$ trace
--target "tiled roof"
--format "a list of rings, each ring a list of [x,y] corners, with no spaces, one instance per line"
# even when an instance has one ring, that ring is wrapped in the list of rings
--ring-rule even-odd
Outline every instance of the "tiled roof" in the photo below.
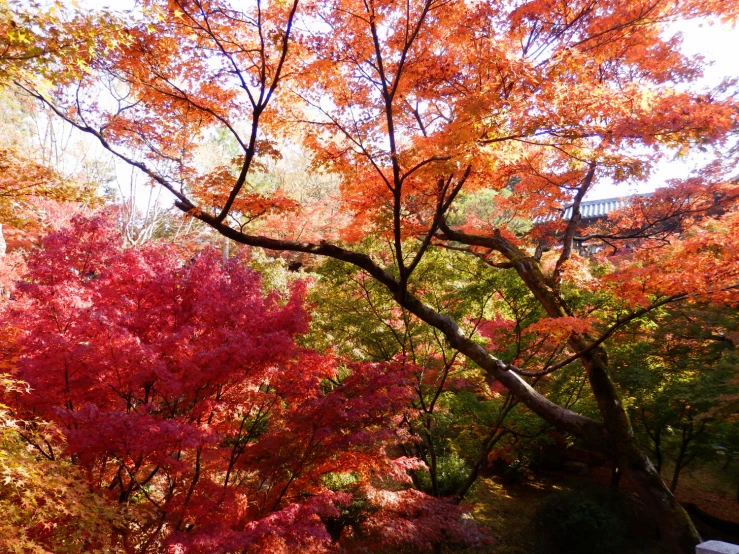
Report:
[[[605,217],[610,213],[629,204],[635,196],[646,197],[650,197],[652,193],[641,194],[614,198],[585,201],[581,202],[580,207],[581,216],[582,220],[595,219]],[[572,216],[572,204],[564,208],[561,217],[564,221],[569,221]],[[536,223],[541,223],[554,220],[558,216],[553,215],[537,218]]]
[[[621,198],[613,198],[581,202],[580,209],[582,219],[591,219],[601,217],[605,217],[610,213],[629,204],[632,197],[623,197]],[[566,207],[561,218],[567,221],[572,217],[572,205]]]

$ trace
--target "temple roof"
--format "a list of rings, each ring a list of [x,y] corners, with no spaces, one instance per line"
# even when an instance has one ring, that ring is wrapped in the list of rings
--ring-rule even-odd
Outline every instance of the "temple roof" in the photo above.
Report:
[[[580,207],[581,216],[582,220],[589,220],[607,217],[610,213],[629,204],[634,197],[643,197],[647,198],[653,195],[651,193],[640,194],[611,198],[585,201],[581,202]],[[561,212],[561,218],[568,222],[572,216],[572,205],[567,205]],[[554,220],[557,216],[553,213],[551,216],[544,216],[535,220],[536,224]]]

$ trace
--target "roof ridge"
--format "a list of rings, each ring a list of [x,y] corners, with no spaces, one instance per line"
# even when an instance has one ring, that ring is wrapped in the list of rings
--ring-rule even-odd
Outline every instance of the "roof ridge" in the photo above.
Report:
[[[631,198],[640,197],[651,197],[655,192],[649,192],[647,193],[638,193],[615,197],[591,200],[583,200],[580,204],[581,206],[585,204],[594,204],[611,202],[620,201],[624,201]],[[563,209],[571,208],[574,204],[574,202],[571,204],[567,204]]]
[[[628,204],[633,199],[638,197],[647,198],[652,196],[654,192],[638,193],[623,196],[584,201],[580,202],[581,216],[584,219],[595,219],[606,216],[611,212]],[[559,212],[559,218],[565,221],[569,220],[572,214],[572,209],[575,203],[571,203],[555,210],[555,212]],[[550,215],[540,216],[534,219],[534,223],[542,223],[555,220],[558,216],[553,213]]]

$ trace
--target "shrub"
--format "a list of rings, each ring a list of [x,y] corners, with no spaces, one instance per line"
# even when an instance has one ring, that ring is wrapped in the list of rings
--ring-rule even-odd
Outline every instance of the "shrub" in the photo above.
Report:
[[[466,462],[456,453],[452,451],[447,454],[437,456],[437,478],[440,495],[445,496],[456,494],[461,488],[468,477],[470,469]],[[424,492],[431,493],[433,489],[429,470],[424,468],[418,471],[417,476],[417,481],[421,488]]]
[[[553,541],[556,551],[571,554],[588,554],[596,552],[604,554],[614,552],[623,544],[624,532],[624,524],[619,514],[620,504],[618,497],[608,491],[592,490],[558,491],[546,497],[541,504],[538,515],[539,520],[544,529],[544,534]]]

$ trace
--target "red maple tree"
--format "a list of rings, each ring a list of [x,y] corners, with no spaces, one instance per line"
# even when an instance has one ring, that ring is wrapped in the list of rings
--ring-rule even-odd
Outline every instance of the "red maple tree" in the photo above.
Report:
[[[5,307],[2,323],[15,329],[16,373],[32,390],[13,399],[19,414],[52,422],[64,432],[65,448],[51,440],[33,442],[40,454],[50,459],[68,458],[85,470],[90,487],[126,507],[127,525],[118,526],[119,542],[128,552],[319,552],[358,548],[367,543],[425,548],[442,541],[479,542],[482,536],[463,522],[459,508],[408,488],[410,471],[420,462],[394,454],[392,448],[408,438],[400,424],[412,394],[412,367],[406,363],[341,365],[340,361],[296,345],[295,337],[307,330],[308,316],[303,307],[304,283],[295,280],[288,293],[264,292],[259,274],[237,257],[224,264],[216,251],[206,249],[187,260],[172,246],[151,244],[141,249],[124,249],[109,215],[86,219],[77,217],[70,228],[49,234],[28,262],[28,272]]]

